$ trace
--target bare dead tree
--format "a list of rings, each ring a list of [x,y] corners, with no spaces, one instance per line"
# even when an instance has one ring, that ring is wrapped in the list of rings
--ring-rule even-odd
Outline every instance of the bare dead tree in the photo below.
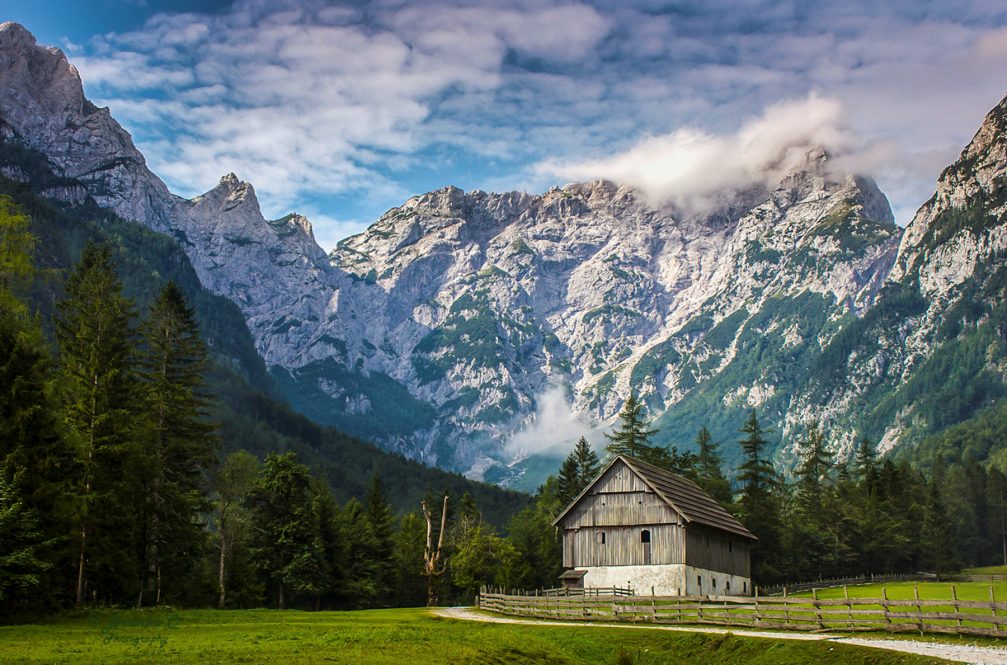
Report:
[[[441,578],[446,571],[446,560],[442,561],[443,541],[446,528],[446,523],[448,504],[448,495],[444,494],[440,528],[436,548],[433,547],[433,520],[431,511],[425,500],[421,502],[422,512],[426,521],[427,530],[426,535],[426,542],[424,552],[424,573],[427,579],[427,606],[436,606],[438,602],[438,591]]]

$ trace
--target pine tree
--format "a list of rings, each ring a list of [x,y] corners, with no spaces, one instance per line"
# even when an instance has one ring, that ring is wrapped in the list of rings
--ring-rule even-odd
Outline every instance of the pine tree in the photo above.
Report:
[[[267,456],[248,501],[251,511],[252,534],[251,549],[252,560],[276,591],[276,604],[281,609],[285,608],[292,591],[315,592],[314,583],[318,576],[319,542],[308,468],[297,462],[294,452],[282,453],[272,453]]]
[[[570,453],[564,460],[560,468],[557,479],[558,483],[559,497],[560,501],[565,505],[569,504],[580,492],[580,483],[579,466],[574,453]]]
[[[865,490],[867,494],[872,493],[877,480],[877,453],[870,439],[865,436],[861,440],[858,445],[855,456],[854,466],[857,480]]]
[[[51,545],[64,538],[67,530],[64,484],[64,474],[73,461],[60,434],[53,365],[37,318],[32,316],[23,299],[31,281],[36,275],[32,262],[34,238],[29,231],[29,219],[5,196],[0,196],[0,466],[9,470],[9,491],[17,495],[7,500],[17,503],[19,514],[34,515],[38,525],[38,537],[31,555],[44,558],[45,567],[44,579],[32,588],[29,600],[37,606],[52,607],[58,602],[56,595],[62,590],[56,565],[58,554]],[[11,539],[10,544],[30,542],[23,538],[18,541]]]
[[[559,471],[558,480],[559,499],[565,505],[578,496],[596,477],[601,467],[597,455],[591,448],[585,438],[581,437],[573,450],[564,460]]]
[[[148,570],[153,570],[155,576],[156,604],[162,603],[163,570],[168,568],[178,575],[187,568],[187,561],[197,553],[203,533],[198,517],[208,509],[205,473],[215,459],[215,427],[209,422],[206,414],[208,403],[203,375],[207,366],[207,349],[200,337],[194,313],[179,288],[169,281],[151,306],[149,316],[141,328],[145,347],[140,357],[144,411],[147,415],[141,474],[141,579],[137,607],[142,606]]]
[[[423,519],[415,510],[402,517],[395,537],[393,553],[395,601],[398,606],[410,607],[421,606],[426,602],[426,582],[423,576],[425,527]]]
[[[647,456],[651,448],[649,441],[650,437],[657,433],[657,429],[648,429],[642,414],[645,404],[637,399],[635,393],[631,393],[624,405],[619,417],[619,425],[613,433],[605,433],[605,437],[610,441],[606,449],[611,456],[623,454],[643,459]]]
[[[69,477],[69,493],[75,497],[75,528],[77,544],[76,605],[84,603],[89,565],[105,581],[105,596],[122,590],[122,579],[136,578],[127,574],[132,562],[123,536],[129,532],[130,502],[126,490],[133,440],[131,423],[135,412],[134,399],[132,305],[124,295],[108,249],[88,244],[78,265],[66,282],[66,297],[59,305],[56,334],[59,345],[66,429],[77,460],[77,471]]]
[[[827,448],[824,436],[815,424],[808,426],[804,439],[798,442],[801,459],[797,472],[799,483],[799,496],[801,505],[807,515],[816,516],[821,514],[822,502],[822,484],[833,467],[832,455]]]
[[[721,457],[718,444],[714,442],[708,430],[704,425],[696,437],[697,457],[697,483],[722,505],[728,505],[732,500],[730,483],[723,473]]]
[[[577,495],[594,480],[600,471],[600,462],[597,455],[588,443],[585,437],[581,436],[573,451],[574,458],[577,464]]]
[[[775,470],[767,454],[768,441],[765,437],[765,432],[758,421],[756,413],[753,409],[741,432],[748,435],[739,442],[743,452],[744,460],[739,468],[738,479],[743,485],[745,496],[761,495],[768,492],[775,479]]]
[[[760,540],[753,546],[752,557],[753,577],[763,583],[779,577],[781,530],[781,500],[773,493],[778,487],[775,471],[767,456],[768,441],[753,409],[741,432],[747,435],[739,442],[745,457],[739,468],[738,478],[742,486],[738,509],[740,519]]]
[[[941,492],[941,479],[935,474],[929,483],[923,521],[920,529],[921,565],[935,572],[939,577],[958,568],[959,560],[954,541],[950,533],[948,515]]]
[[[14,613],[19,603],[29,602],[42,586],[44,573],[52,566],[42,558],[42,551],[47,544],[39,523],[39,516],[23,499],[19,487],[21,474],[12,473],[7,464],[0,462],[0,616]]]
[[[390,595],[394,573],[393,559],[394,553],[394,516],[384,491],[380,477],[376,472],[372,477],[365,500],[367,523],[371,533],[373,549],[371,560],[374,566],[374,583],[379,599],[386,598]]]

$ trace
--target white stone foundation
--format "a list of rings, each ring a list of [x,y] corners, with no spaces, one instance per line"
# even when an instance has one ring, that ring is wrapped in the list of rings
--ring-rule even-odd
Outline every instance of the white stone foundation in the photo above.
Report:
[[[664,564],[659,565],[604,566],[579,568],[576,570],[587,570],[582,582],[585,588],[608,587],[630,588],[635,594],[644,595],[655,594],[661,596],[686,595],[690,596],[711,595],[734,595],[743,596],[752,594],[752,586],[749,578],[694,567],[681,564]]]

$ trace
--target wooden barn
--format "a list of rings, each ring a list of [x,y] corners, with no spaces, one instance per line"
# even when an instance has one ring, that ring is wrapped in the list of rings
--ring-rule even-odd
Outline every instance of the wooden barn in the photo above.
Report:
[[[757,538],[693,481],[628,456],[619,455],[608,464],[599,475],[553,522],[562,530],[564,574],[560,577],[568,588],[630,587],[635,593],[665,595],[748,595],[752,593],[750,573],[750,546]]]

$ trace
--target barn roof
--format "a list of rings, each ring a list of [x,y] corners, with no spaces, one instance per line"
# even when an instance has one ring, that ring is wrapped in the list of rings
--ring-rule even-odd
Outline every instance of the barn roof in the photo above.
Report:
[[[757,537],[721,506],[695,482],[687,478],[626,455],[618,455],[602,471],[564,510],[553,523],[558,524],[616,462],[622,461],[651,489],[688,523],[695,523],[736,534],[757,541]]]

